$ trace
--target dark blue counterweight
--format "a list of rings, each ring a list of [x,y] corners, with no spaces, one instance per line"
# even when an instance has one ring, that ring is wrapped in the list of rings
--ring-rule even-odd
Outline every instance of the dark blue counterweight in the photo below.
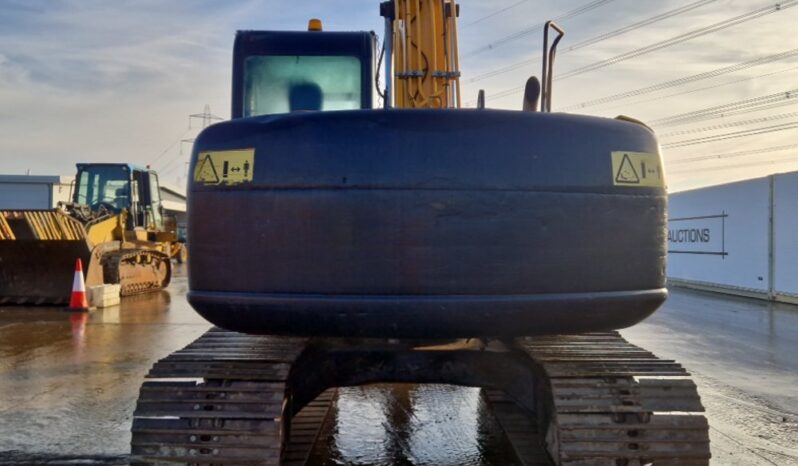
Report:
[[[325,112],[300,112],[238,119],[209,127],[197,138],[191,169],[194,177],[189,187],[190,302],[199,313],[218,326],[245,333],[374,337],[459,337],[557,334],[616,329],[635,324],[653,312],[665,299],[665,228],[666,194],[663,184],[648,186],[635,166],[613,166],[613,152],[643,153],[659,164],[657,141],[649,128],[628,121],[560,114],[487,110],[364,110]],[[239,175],[233,182],[213,181],[213,163],[247,163],[247,176]],[[231,150],[249,153],[238,160]]]

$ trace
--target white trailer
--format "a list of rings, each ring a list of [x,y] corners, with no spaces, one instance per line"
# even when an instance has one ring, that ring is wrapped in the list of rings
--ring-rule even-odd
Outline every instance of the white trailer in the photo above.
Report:
[[[671,284],[687,286],[787,302],[798,302],[798,210],[795,205],[798,198],[798,172],[794,172],[671,194],[669,200],[668,239],[668,277]]]

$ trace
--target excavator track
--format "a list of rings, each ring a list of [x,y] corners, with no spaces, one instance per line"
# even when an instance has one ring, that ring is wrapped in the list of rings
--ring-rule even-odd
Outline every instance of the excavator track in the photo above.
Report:
[[[307,340],[298,338],[251,336],[213,328],[188,346],[157,362],[146,377],[151,380],[143,384],[134,414],[131,464],[187,463],[192,464],[246,464],[279,465],[282,451],[286,444],[290,404],[290,395],[286,392],[290,367],[305,347]]]
[[[101,259],[103,270],[103,277],[104,283],[117,283],[121,284],[120,295],[127,296],[159,290],[168,286],[171,276],[171,262],[168,255],[158,251],[145,249],[122,249],[104,253]]]
[[[548,377],[548,409],[546,432],[547,449],[558,466],[595,465],[631,466],[636,465],[708,465],[710,457],[708,425],[696,386],[685,369],[675,361],[659,359],[651,353],[626,341],[617,332],[526,338],[516,340],[516,345],[542,367]]]
[[[494,388],[484,392],[497,418],[523,465],[581,466],[586,465],[639,466],[646,465],[708,465],[710,456],[707,423],[696,387],[682,367],[673,361],[659,359],[650,352],[626,342],[617,332],[516,339],[510,352],[521,356],[542,378],[528,389],[535,392],[539,407],[535,413],[521,407]],[[146,377],[134,414],[131,463],[136,464],[222,464],[303,465],[329,412],[334,393],[328,389],[293,417],[292,389],[305,380],[291,380],[293,366],[308,347],[321,348],[318,341],[301,338],[247,335],[214,328],[192,343],[156,363]],[[313,357],[327,358],[323,352]]]

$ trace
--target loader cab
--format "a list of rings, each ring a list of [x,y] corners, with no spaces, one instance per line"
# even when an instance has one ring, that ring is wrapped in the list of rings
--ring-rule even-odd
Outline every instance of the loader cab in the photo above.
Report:
[[[326,32],[315,30],[304,32],[262,31],[239,31],[236,36],[233,55],[232,118],[237,118],[286,113],[300,111],[326,111],[364,109],[372,108],[375,70],[374,61],[376,42],[374,34],[369,32]]]
[[[77,164],[77,172],[73,202],[89,206],[93,212],[103,208],[112,212],[118,213],[125,209],[129,212],[128,221],[128,228],[141,227],[163,230],[163,211],[161,203],[157,172],[127,164]]]

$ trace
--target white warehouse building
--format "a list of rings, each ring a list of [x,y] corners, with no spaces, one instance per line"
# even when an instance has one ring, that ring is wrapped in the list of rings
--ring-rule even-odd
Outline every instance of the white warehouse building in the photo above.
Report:
[[[27,175],[0,175],[0,209],[6,210],[21,209],[47,209],[54,208],[59,201],[69,202],[70,189],[75,176],[49,176]]]
[[[69,202],[73,186],[74,176],[11,175],[0,175],[0,210],[45,209],[52,209],[60,202]],[[178,237],[185,237],[186,211],[186,196],[184,190],[171,185],[161,183],[160,190],[163,206],[166,212],[174,215],[178,228]]]

